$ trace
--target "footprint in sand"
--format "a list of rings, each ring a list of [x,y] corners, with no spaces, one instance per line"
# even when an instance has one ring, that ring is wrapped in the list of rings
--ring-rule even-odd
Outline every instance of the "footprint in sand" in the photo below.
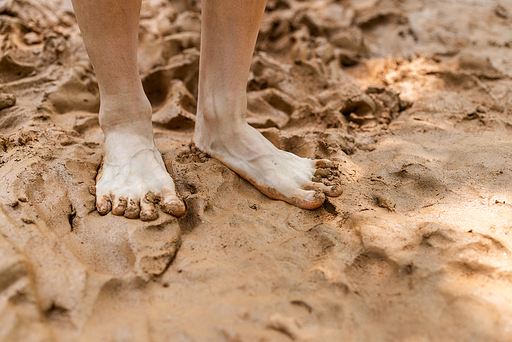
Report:
[[[153,276],[163,273],[174,257],[180,240],[180,228],[176,218],[166,215],[160,215],[160,218],[149,223],[136,220],[130,220],[112,215],[100,216],[95,209],[95,200],[87,188],[92,184],[97,167],[95,163],[78,160],[69,160],[64,164],[34,164],[24,174],[23,180],[24,186],[20,187],[27,199],[32,203],[39,219],[63,242],[79,261],[98,273],[119,276],[132,272],[139,275],[147,274]]]

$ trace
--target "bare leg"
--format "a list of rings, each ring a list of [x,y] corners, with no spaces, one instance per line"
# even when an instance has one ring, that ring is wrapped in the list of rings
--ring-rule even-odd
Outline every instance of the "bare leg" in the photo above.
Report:
[[[143,220],[153,220],[158,217],[154,202],[159,199],[163,210],[176,216],[180,215],[186,210],[184,204],[176,195],[174,183],[166,170],[161,156],[154,146],[150,104],[144,93],[137,66],[137,49],[139,16],[141,0],[72,0],[77,18],[88,53],[96,73],[99,85],[101,102],[99,118],[101,127],[105,136],[105,156],[103,168],[98,177],[96,188],[97,208],[102,215],[112,210],[113,214],[134,218],[139,217]]]
[[[282,200],[302,208],[313,209],[321,205],[325,198],[324,193],[335,197],[342,193],[339,185],[329,186],[312,181],[317,167],[330,167],[327,161],[316,161],[300,158],[290,153],[277,149],[255,129],[248,125],[245,118],[246,108],[246,86],[249,73],[251,60],[266,0],[203,0],[201,48],[198,109],[194,141],[199,148],[221,161],[255,186],[269,197]]]

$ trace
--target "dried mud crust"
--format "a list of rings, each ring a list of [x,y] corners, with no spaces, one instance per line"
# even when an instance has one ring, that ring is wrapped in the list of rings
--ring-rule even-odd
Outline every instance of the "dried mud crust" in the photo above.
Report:
[[[98,88],[68,1],[43,1],[7,1],[0,5],[0,250],[0,336],[4,341],[105,341],[109,340],[212,341],[353,341],[509,341],[512,321],[511,159],[511,122],[510,2],[462,1],[317,1],[269,0],[248,78],[248,122],[277,147],[304,158],[333,160],[340,166],[321,164],[314,179],[322,187],[341,181],[344,193],[313,210],[302,210],[267,197],[220,162],[190,145],[195,119],[200,38],[200,2],[143,0],[139,50],[141,77],[153,108],[154,136],[188,210],[179,219],[162,214],[152,223],[97,213],[93,191],[103,152],[98,120]],[[126,211],[135,217],[135,206],[126,199]],[[151,194],[144,201],[159,202]]]

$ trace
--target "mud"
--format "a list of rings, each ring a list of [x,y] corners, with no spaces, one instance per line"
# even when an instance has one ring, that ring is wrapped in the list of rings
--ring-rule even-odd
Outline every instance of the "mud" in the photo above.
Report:
[[[512,341],[512,94],[512,2],[508,0],[443,1],[437,0],[269,0],[248,79],[248,121],[275,145],[303,157],[330,159],[338,163],[344,193],[311,212],[268,198],[229,169],[190,145],[195,117],[199,53],[200,1],[144,0],[140,28],[140,71],[151,104],[157,145],[188,209],[177,219],[161,212],[157,221],[144,222],[111,215],[100,216],[95,207],[94,186],[102,158],[102,136],[98,122],[99,91],[68,0],[19,0],[0,2],[0,341]]]

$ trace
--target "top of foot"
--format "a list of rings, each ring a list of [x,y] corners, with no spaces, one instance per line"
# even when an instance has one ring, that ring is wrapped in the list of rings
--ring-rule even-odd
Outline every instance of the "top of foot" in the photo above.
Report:
[[[326,196],[339,196],[342,192],[336,163],[326,160],[320,160],[316,161],[299,157],[291,153],[278,149],[264,137],[254,128],[246,124],[239,125],[235,130],[231,131],[224,126],[216,131],[215,125],[210,122],[207,132],[203,127],[203,123],[199,119],[194,138],[195,144],[203,151],[218,159],[269,197],[275,199],[282,200],[301,208],[308,209],[315,209],[323,204]]]

